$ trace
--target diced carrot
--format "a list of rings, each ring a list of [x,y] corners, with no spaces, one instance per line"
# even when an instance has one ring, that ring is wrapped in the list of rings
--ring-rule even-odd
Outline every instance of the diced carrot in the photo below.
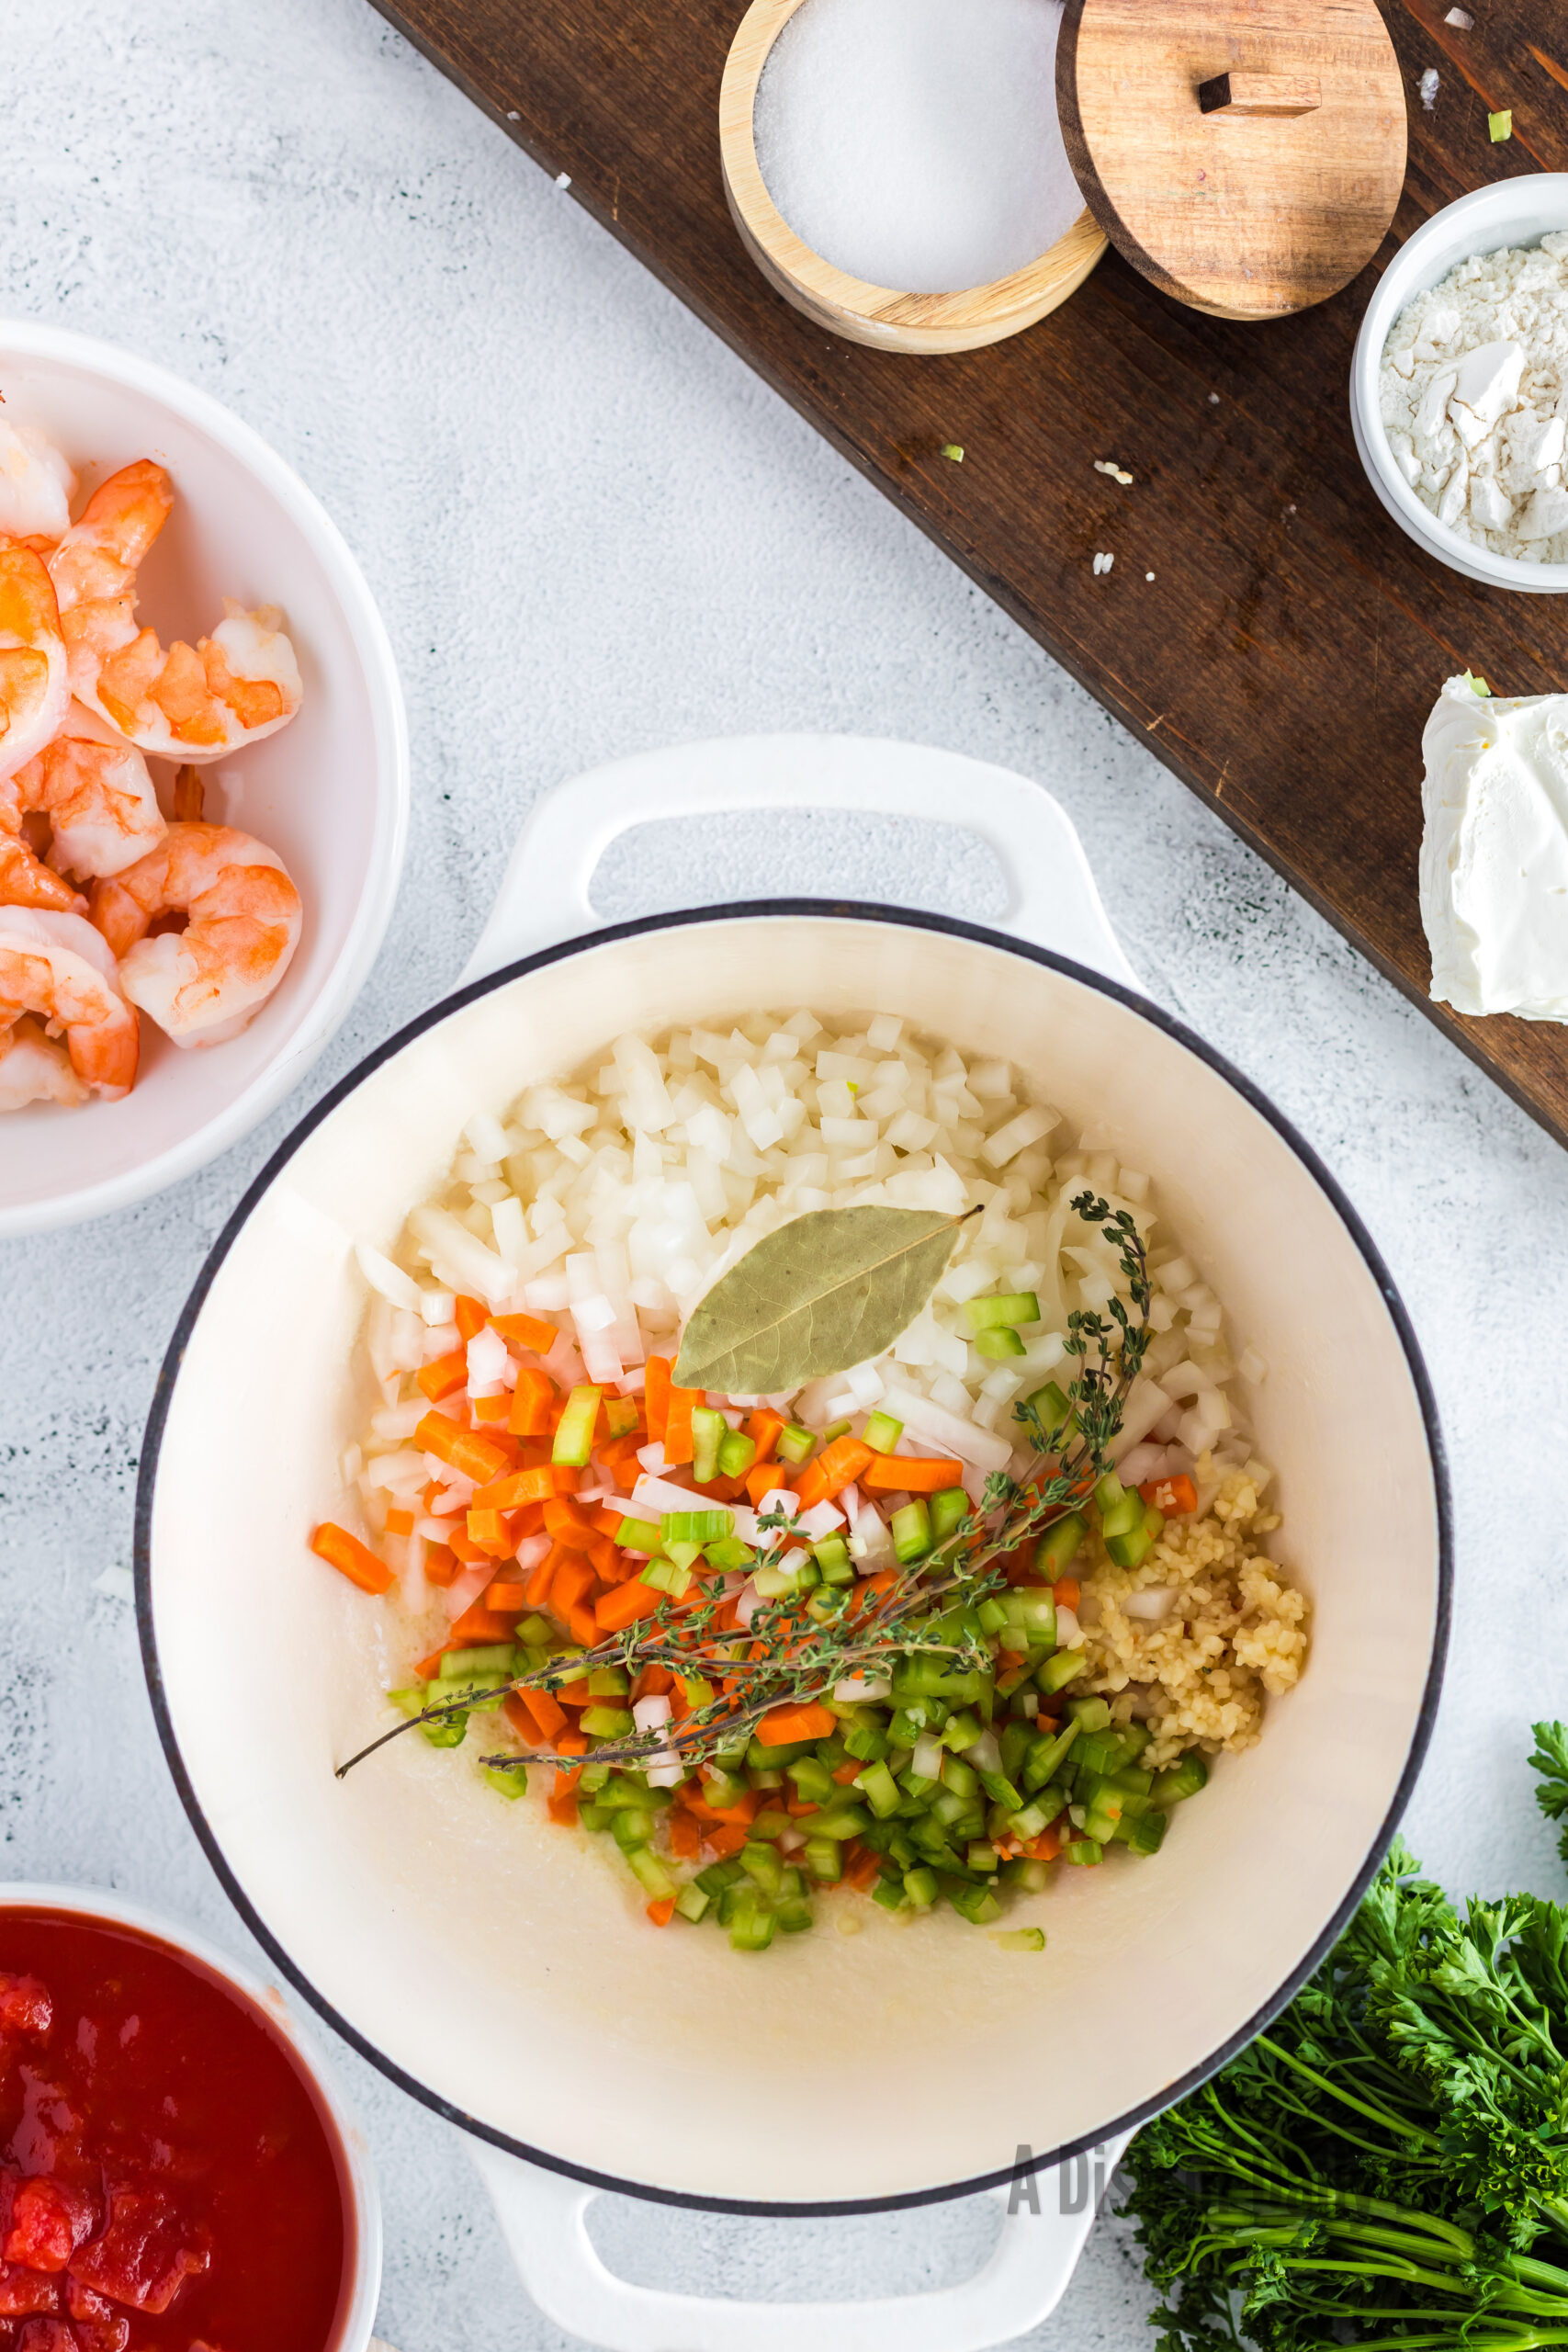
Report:
[[[574,1495],[581,1482],[582,1471],[579,1468],[569,1464],[550,1464],[555,1493],[558,1496]]]
[[[492,1438],[466,1430],[446,1415],[434,1411],[424,1414],[414,1432],[414,1443],[482,1485],[498,1480],[510,1465],[511,1456],[507,1449]]]
[[[550,1692],[536,1688],[511,1692],[502,1703],[502,1711],[514,1728],[532,1745],[549,1745],[567,1728],[569,1718]]]
[[[693,1409],[704,1402],[704,1391],[671,1386],[669,1391],[665,1427],[662,1440],[667,1467],[691,1464],[695,1457],[692,1419]]]
[[[491,1325],[509,1342],[540,1354],[547,1354],[558,1338],[558,1327],[544,1319],[525,1312],[490,1316]]]
[[[817,1813],[820,1809],[816,1802],[803,1800],[792,1792],[785,1795],[785,1808],[792,1818],[798,1819]]]
[[[542,1523],[544,1530],[557,1539],[567,1540],[588,1532],[591,1515],[571,1498],[558,1496],[553,1491],[543,1506]]]
[[[414,1514],[409,1510],[394,1507],[388,1510],[386,1515],[386,1533],[399,1535],[408,1535],[413,1531]]]
[[[594,1534],[588,1537],[584,1548],[599,1575],[613,1581],[621,1581],[618,1574],[612,1576],[612,1571],[618,1571],[621,1564],[619,1549],[606,1535]]]
[[[893,1588],[897,1579],[897,1571],[885,1569],[874,1576],[858,1580],[852,1592],[850,1603],[850,1613],[858,1615]]]
[[[618,1482],[626,1484],[637,1463],[637,1453],[649,1443],[649,1434],[646,1429],[640,1427],[623,1437],[610,1441],[597,1449],[599,1461],[613,1474]]]
[[[776,1747],[799,1742],[815,1741],[829,1737],[837,1729],[837,1719],[827,1705],[815,1702],[788,1704],[773,1710],[759,1722],[756,1736],[761,1745]]]
[[[478,1298],[465,1295],[458,1295],[456,1299],[454,1312],[460,1336],[465,1344],[477,1336],[484,1329],[489,1317],[489,1310]]]
[[[779,1436],[786,1424],[784,1417],[771,1408],[760,1407],[750,1412],[743,1425],[745,1433],[752,1438],[757,1447],[756,1464],[771,1460]]]
[[[1048,1826],[1033,1839],[1023,1844],[1021,1850],[1025,1856],[1032,1860],[1046,1861],[1056,1860],[1061,1850],[1061,1838],[1055,1826]]]
[[[440,1589],[448,1588],[454,1580],[458,1564],[455,1555],[447,1545],[431,1542],[426,1547],[424,1561],[424,1572],[427,1581]]]
[[[513,1535],[519,1541],[544,1532],[543,1506],[537,1502],[518,1507],[509,1514]]]
[[[1197,1497],[1195,1486],[1190,1476],[1179,1475],[1174,1476],[1148,1482],[1139,1487],[1138,1491],[1143,1500],[1167,1516],[1190,1515],[1197,1510]]]
[[[594,1580],[594,1571],[580,1552],[573,1550],[562,1557],[553,1577],[551,1589],[552,1604],[559,1611],[569,1610],[582,1600]]]
[[[898,1491],[925,1495],[961,1485],[963,1464],[955,1458],[882,1455],[873,1457],[860,1482],[867,1493],[887,1493]]]
[[[466,1348],[460,1348],[426,1364],[416,1374],[416,1385],[434,1404],[465,1386],[468,1376]]]
[[[498,1577],[484,1591],[482,1599],[486,1606],[498,1613],[504,1613],[514,1619],[522,1614],[528,1607],[526,1580],[509,1579]]]
[[[503,1512],[491,1507],[470,1507],[466,1515],[466,1531],[469,1541],[485,1555],[499,1560],[511,1557],[513,1550]]]
[[[509,1510],[530,1504],[554,1501],[557,1493],[553,1465],[547,1464],[509,1471],[477,1487],[470,1508]]]
[[[310,1548],[364,1591],[374,1595],[385,1592],[393,1581],[392,1570],[361,1541],[335,1523],[324,1522],[316,1528],[310,1539]]]
[[[603,1597],[595,1606],[594,1615],[598,1628],[604,1632],[622,1631],[638,1617],[656,1611],[665,1598],[660,1591],[644,1585],[638,1577],[619,1586]]]
[[[499,1614],[488,1608],[481,1600],[474,1603],[456,1620],[449,1631],[449,1645],[455,1646],[467,1643],[479,1645],[512,1640],[514,1630],[513,1620],[509,1616]]]
[[[547,1605],[557,1558],[553,1547],[551,1553],[536,1563],[529,1572],[525,1586],[526,1607],[533,1611]]]
[[[555,1386],[548,1374],[537,1367],[524,1367],[519,1373],[513,1395],[508,1427],[513,1434],[525,1437],[543,1436],[548,1426],[548,1415],[555,1399]]]
[[[657,1355],[648,1357],[645,1369],[644,1408],[649,1437],[660,1442],[664,1439],[671,1381],[672,1361]]]
[[[554,1694],[563,1707],[576,1709],[585,1708],[595,1703],[586,1674],[580,1679],[558,1688]]]
[[[668,1818],[669,1838],[671,1852],[680,1860],[694,1860],[701,1843],[701,1832],[695,1819],[690,1813],[672,1807]]]
[[[712,1828],[705,1835],[704,1841],[718,1860],[727,1860],[734,1856],[750,1841],[750,1830],[748,1826],[738,1824],[726,1824]]]
[[[845,1762],[834,1770],[830,1777],[840,1785],[851,1785],[865,1767],[855,1758],[848,1758]]]
[[[438,1672],[444,1652],[439,1648],[414,1665],[412,1670],[413,1679],[423,1682],[432,1679]]]
[[[578,1804],[575,1796],[570,1795],[551,1795],[547,1801],[547,1809],[550,1819],[559,1826],[576,1826],[578,1819]]]
[[[645,1906],[648,1917],[655,1926],[662,1928],[670,1924],[674,1913],[675,1900],[673,1895],[650,1902]]]
[[[468,1538],[465,1526],[455,1521],[448,1521],[447,1543],[458,1561],[465,1566],[479,1566],[491,1557]]]
[[[595,1506],[588,1515],[590,1525],[594,1532],[614,1539],[627,1513],[623,1508],[601,1503]]]
[[[641,1669],[633,1697],[638,1699],[649,1696],[668,1695],[673,1688],[674,1677],[668,1668],[658,1665],[649,1665]]]
[[[599,1638],[601,1630],[597,1623],[592,1607],[586,1602],[579,1602],[565,1611],[565,1619],[571,1637],[584,1647],[592,1647]]]
[[[803,1510],[809,1510],[821,1501],[830,1499],[877,1459],[863,1441],[846,1435],[831,1442],[818,1459],[807,1464],[794,1483]]]
[[[880,1872],[880,1858],[876,1853],[861,1847],[858,1840],[851,1840],[845,1853],[842,1867],[842,1882],[863,1893],[874,1885]]]
[[[785,1482],[779,1467],[773,1464],[757,1464],[746,1475],[744,1482],[746,1491],[753,1507],[761,1508],[766,1495],[784,1487]]]
[[[1068,1576],[1057,1579],[1053,1586],[1053,1596],[1056,1606],[1077,1611],[1080,1599],[1080,1582],[1078,1578]]]
[[[555,1743],[559,1753],[576,1756],[586,1756],[589,1744],[587,1736],[579,1731],[563,1732]],[[572,1786],[576,1785],[576,1774],[572,1780]]]
[[[487,1425],[491,1424],[504,1425],[508,1419],[512,1399],[508,1393],[503,1390],[495,1395],[478,1397],[470,1399],[473,1418],[476,1424]]]

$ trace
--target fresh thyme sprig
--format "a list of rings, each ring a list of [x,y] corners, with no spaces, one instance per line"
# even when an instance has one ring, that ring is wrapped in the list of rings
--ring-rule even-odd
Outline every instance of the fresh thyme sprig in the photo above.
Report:
[[[1113,1240],[1128,1300],[1112,1291],[1104,1312],[1081,1308],[1069,1314],[1066,1351],[1075,1367],[1063,1394],[1066,1410],[1045,1422],[1034,1399],[1014,1408],[1032,1457],[1020,1476],[992,1473],[980,1498],[931,1553],[899,1571],[892,1584],[868,1600],[841,1587],[818,1586],[807,1598],[789,1594],[758,1608],[744,1629],[719,1625],[728,1589],[691,1604],[670,1601],[588,1649],[555,1653],[542,1665],[418,1712],[382,1734],[337,1769],[337,1778],[407,1731],[533,1689],[553,1694],[602,1668],[619,1668],[633,1685],[645,1668],[660,1667],[680,1679],[688,1712],[682,1719],[592,1750],[594,1763],[637,1766],[675,1758],[694,1768],[740,1744],[773,1708],[821,1699],[845,1679],[890,1676],[902,1659],[925,1653],[944,1656],[962,1668],[990,1668],[990,1645],[972,1611],[1004,1582],[1001,1562],[1077,1508],[1106,1466],[1130,1390],[1146,1355],[1151,1296],[1145,1245],[1131,1215],[1086,1190],[1071,1201],[1075,1213]],[[546,1764],[571,1770],[583,1760],[549,1746],[485,1757],[496,1770]],[[777,1561],[792,1529],[789,1517],[775,1510],[758,1521],[775,1539],[761,1566]]]

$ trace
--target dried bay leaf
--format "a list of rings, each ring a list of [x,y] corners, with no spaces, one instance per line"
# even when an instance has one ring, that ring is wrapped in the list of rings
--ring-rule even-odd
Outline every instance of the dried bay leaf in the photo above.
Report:
[[[880,1354],[916,1318],[946,1267],[963,1216],[871,1204],[807,1213],[763,1238],[716,1282],[695,1307],[685,1328],[673,1376],[680,1385],[745,1396],[790,1390]]]

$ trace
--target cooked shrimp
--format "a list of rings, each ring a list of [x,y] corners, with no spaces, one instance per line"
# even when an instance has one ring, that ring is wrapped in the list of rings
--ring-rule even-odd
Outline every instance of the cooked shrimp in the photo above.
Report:
[[[78,1080],[108,1100],[127,1094],[136,1076],[139,1043],[139,1016],[118,987],[112,954],[92,924],[81,916],[14,907],[0,907],[0,1031],[12,1030],[23,1014],[36,1015],[51,1035],[63,1031],[70,1066]]]
[[[73,1070],[64,1048],[49,1039],[32,1017],[24,1015],[6,1032],[0,1033],[0,1113],[24,1108],[33,1102],[51,1101],[75,1107],[87,1100],[88,1090]]]
[[[83,705],[73,701],[59,735],[0,789],[0,856],[4,856],[4,834],[19,834],[22,815],[30,811],[47,815],[53,833],[46,862],[57,874],[90,878],[114,875],[149,853],[163,837],[166,828],[143,756]]]
[[[64,718],[70,697],[66,654],[53,586],[39,555],[13,541],[0,546],[0,781],[9,777],[49,742]]]
[[[189,762],[216,759],[276,730],[299,707],[302,688],[291,644],[270,608],[251,613],[231,600],[214,634],[192,647],[177,640],[165,651],[153,629],[140,627],[135,616],[137,571],[173,506],[167,474],[151,460],[140,460],[102,483],[51,559],[76,695],[144,752]]]
[[[92,917],[118,962],[123,993],[182,1046],[221,1043],[243,1030],[282,979],[299,939],[302,920],[299,896],[275,852],[240,831],[200,822],[175,822],[156,850],[113,878],[97,881],[92,891]],[[188,917],[184,933],[147,936],[152,922],[172,912]]]
[[[37,428],[26,425],[16,427],[0,419],[0,533],[25,543],[39,554],[52,547],[70,526],[70,502],[77,488],[76,478],[65,458]]]

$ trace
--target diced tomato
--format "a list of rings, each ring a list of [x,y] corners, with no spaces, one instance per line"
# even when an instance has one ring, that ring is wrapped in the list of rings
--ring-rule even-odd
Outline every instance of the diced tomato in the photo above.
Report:
[[[68,2278],[66,2285],[67,2304],[82,2352],[125,2352],[130,2341],[130,2323],[122,2313],[116,2312],[108,2301],[74,2278]],[[197,2346],[193,2345],[190,2352],[197,2352]]]
[[[69,2190],[50,2177],[24,2180],[12,2200],[11,2226],[0,2248],[6,2261],[44,2273],[63,2271],[76,2245],[89,2233],[94,2217],[90,2204],[80,2192]]]
[[[17,2341],[17,2352],[81,2352],[82,2339],[71,2324],[57,2317],[35,2317],[28,2320]]]
[[[209,2267],[209,2253],[183,2243],[188,2233],[169,2200],[158,2192],[117,2188],[110,2191],[108,2223],[100,2234],[79,2250],[70,2265],[73,2277],[117,2301],[156,2316],[166,2311],[186,2278],[202,2274]]]
[[[48,2031],[52,2018],[52,2004],[46,1987],[35,1977],[0,1972],[0,2032],[42,2035]]]
[[[0,2319],[56,2312],[59,2307],[59,2290],[54,2278],[0,2261]]]

